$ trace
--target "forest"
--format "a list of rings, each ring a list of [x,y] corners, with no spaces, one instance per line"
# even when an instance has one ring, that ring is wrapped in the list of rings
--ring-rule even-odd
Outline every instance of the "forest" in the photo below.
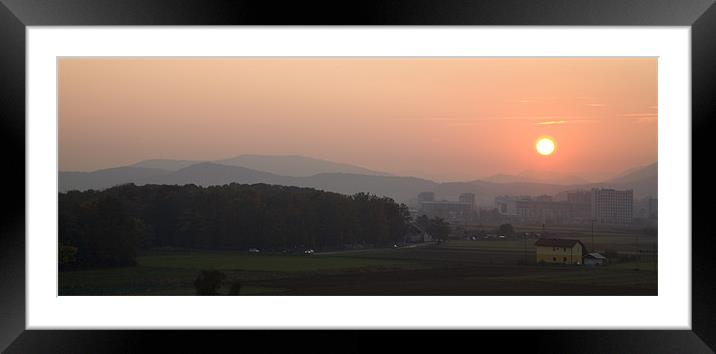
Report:
[[[74,191],[59,194],[59,269],[133,265],[138,250],[163,247],[222,250],[256,248],[269,251],[288,251],[301,248],[338,249],[351,245],[385,246],[402,241],[409,230],[410,216],[407,206],[396,203],[393,199],[362,193],[346,195],[306,188],[261,184],[248,185],[232,183],[227,185],[206,187],[191,185],[121,185],[104,190]]]

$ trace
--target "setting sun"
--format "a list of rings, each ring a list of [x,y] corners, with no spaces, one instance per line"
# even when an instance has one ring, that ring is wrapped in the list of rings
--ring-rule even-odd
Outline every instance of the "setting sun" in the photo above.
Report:
[[[539,154],[546,156],[550,155],[554,152],[555,148],[555,144],[553,140],[549,138],[541,138],[537,141],[536,146],[536,150],[537,150]]]

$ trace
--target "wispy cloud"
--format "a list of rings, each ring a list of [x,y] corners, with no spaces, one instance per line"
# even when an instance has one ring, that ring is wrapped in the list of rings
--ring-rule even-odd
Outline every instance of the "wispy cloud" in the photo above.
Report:
[[[569,120],[552,120],[535,123],[535,125],[549,125],[580,124],[585,124],[598,123],[601,121],[597,119],[571,119]]]
[[[555,125],[566,124],[569,122],[565,120],[560,120],[558,121],[545,121],[536,123],[536,125]]]
[[[455,117],[446,116],[420,117],[410,118],[406,118],[403,120],[416,121],[437,121],[468,122],[493,121],[512,120],[552,120],[559,119],[559,115],[550,115],[548,116],[488,116],[466,117],[453,116]]]
[[[601,121],[598,119],[593,119],[582,116],[570,116],[569,119],[563,119],[564,115],[552,115],[548,116],[494,116],[472,117],[456,117],[442,116],[415,118],[406,118],[401,120],[415,122],[443,122],[455,126],[467,126],[492,122],[507,121],[521,121],[532,124],[539,125],[560,125],[567,124],[596,123]]]
[[[634,119],[635,122],[638,123],[642,124],[645,123],[650,123],[658,121],[656,116],[651,116],[653,117],[639,117]]]
[[[617,114],[617,116],[624,117],[656,117],[657,115],[657,113],[653,112],[649,112],[645,113],[633,113],[621,114]]]
[[[497,120],[543,120],[550,119],[552,120],[558,117],[557,115],[552,115],[548,116],[494,116],[482,117],[475,119],[478,120],[492,121]]]
[[[639,124],[656,122],[658,117],[657,112],[644,112],[642,113],[634,113],[618,114],[617,116],[626,118],[631,120],[634,122]]]

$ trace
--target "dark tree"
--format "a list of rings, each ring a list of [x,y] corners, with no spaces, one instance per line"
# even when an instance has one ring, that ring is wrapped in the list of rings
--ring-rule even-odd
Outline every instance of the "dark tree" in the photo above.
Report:
[[[446,240],[452,230],[448,222],[441,218],[437,217],[429,218],[425,215],[420,215],[416,220],[417,225],[424,230],[434,238],[440,240]]]
[[[94,198],[71,205],[60,203],[61,210],[59,216],[60,243],[77,249],[75,260],[78,266],[121,266],[134,265],[137,246],[141,238],[148,237],[148,230],[142,222],[128,213],[121,199],[108,195],[100,195]],[[89,196],[95,196],[96,192],[89,192]]]
[[[150,185],[138,186],[128,184],[99,191],[71,192],[59,194],[60,243],[78,248],[75,264],[79,267],[118,266],[133,265],[137,250],[158,247],[173,247],[203,249],[238,249],[257,248],[277,251],[304,247],[317,249],[340,248],[347,244],[390,245],[403,239],[410,221],[408,208],[388,198],[362,193],[351,196],[305,188],[259,184],[249,185],[233,184],[209,187],[165,185]],[[442,234],[439,227],[433,231]]]
[[[433,237],[439,240],[443,240],[443,241],[447,239],[451,231],[450,225],[445,221],[442,218],[436,217],[432,219],[431,218],[429,227],[427,230],[429,234]]]
[[[226,278],[225,274],[219,271],[215,270],[202,270],[194,282],[195,289],[197,295],[218,295],[218,289],[220,289],[223,283]]]

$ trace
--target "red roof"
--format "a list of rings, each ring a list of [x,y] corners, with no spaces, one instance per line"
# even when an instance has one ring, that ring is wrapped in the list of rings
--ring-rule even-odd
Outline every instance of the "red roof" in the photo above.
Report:
[[[558,239],[540,238],[535,242],[535,246],[550,247],[566,247],[573,248],[577,243],[581,244],[583,248],[585,248],[583,244],[578,240],[568,239]]]

